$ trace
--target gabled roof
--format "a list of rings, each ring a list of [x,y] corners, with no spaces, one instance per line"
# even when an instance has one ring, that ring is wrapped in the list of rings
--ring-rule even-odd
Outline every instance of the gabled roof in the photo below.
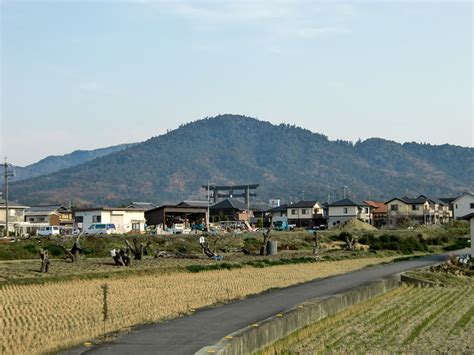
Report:
[[[65,207],[61,205],[40,205],[36,206],[32,206],[27,209],[26,212],[31,214],[32,213],[43,213],[64,212],[70,212],[70,210]]]
[[[18,203],[13,201],[9,201],[9,208],[28,208],[28,206],[22,205]],[[2,198],[0,198],[0,207],[5,208],[6,201]]]
[[[359,207],[364,206],[368,206],[367,204],[363,203],[359,203],[352,200],[348,198],[344,198],[346,199],[339,200],[329,204],[329,207],[333,207],[350,206],[357,206]]]
[[[470,192],[464,192],[456,198],[453,202],[456,201],[461,198],[467,195],[473,197],[474,197],[474,194]]]
[[[454,197],[441,197],[438,199],[442,201],[446,204],[450,204],[457,199]]]
[[[145,212],[145,209],[140,208],[136,208],[110,207],[93,207],[89,208],[73,208],[74,212],[79,212],[98,211],[115,211],[134,212]]]
[[[126,208],[139,209],[143,209],[147,210],[147,211],[155,208],[159,206],[149,202],[133,202]]]
[[[288,204],[284,204],[270,209],[267,211],[271,213],[274,212],[286,212],[288,207]]]
[[[444,206],[445,205],[447,205],[447,203],[446,203],[440,199],[435,197],[430,197],[427,199],[433,203]]]
[[[315,206],[317,204],[319,204],[320,203],[316,200],[308,200],[304,201],[300,201],[292,204],[287,208],[311,208]]]
[[[270,210],[270,206],[263,204],[262,204],[255,203],[250,205],[250,209],[251,211],[266,212]]]
[[[376,213],[386,213],[387,211],[387,207],[384,202],[367,200],[363,202],[374,208],[373,212]]]
[[[395,200],[398,200],[403,202],[406,204],[423,204],[426,202],[427,198],[423,196],[423,197],[421,196],[417,198],[412,198],[405,196],[401,197],[396,197],[391,199],[384,203],[387,204]]]
[[[178,206],[197,207],[205,207],[207,208],[209,203],[208,201],[196,200],[184,200],[177,205]]]
[[[464,216],[460,217],[459,218],[459,219],[464,220],[470,220],[474,218],[474,212],[470,213]]]
[[[242,211],[246,211],[247,207],[245,203],[237,199],[233,198],[228,198],[226,199],[221,201],[217,203],[210,207],[210,209],[216,210],[223,209],[232,209]]]

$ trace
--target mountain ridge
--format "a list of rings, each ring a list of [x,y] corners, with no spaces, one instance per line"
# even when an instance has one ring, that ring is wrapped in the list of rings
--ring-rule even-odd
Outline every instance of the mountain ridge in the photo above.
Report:
[[[15,175],[10,181],[20,181],[39,176],[46,175],[95,159],[127,148],[137,143],[126,143],[118,145],[95,149],[89,150],[74,150],[73,152],[61,155],[54,155],[48,156],[34,163],[24,166],[14,166]]]
[[[11,184],[11,196],[24,203],[57,202],[72,200],[78,205],[119,205],[136,199],[157,202],[174,202],[191,197],[195,198],[204,197],[204,190],[200,187],[208,181],[217,184],[236,184],[261,183],[257,192],[261,200],[277,197],[285,201],[295,201],[301,198],[303,190],[306,197],[317,197],[322,200],[330,193],[334,196],[340,193],[340,186],[349,186],[352,197],[362,199],[370,197],[381,199],[397,195],[416,194],[453,195],[468,189],[473,189],[474,163],[474,149],[448,145],[437,146],[414,143],[400,143],[374,138],[354,143],[341,140],[331,141],[325,136],[294,125],[282,124],[276,125],[249,117],[227,114],[195,121],[183,125],[165,134],[156,136],[126,149],[51,174],[17,182]]]

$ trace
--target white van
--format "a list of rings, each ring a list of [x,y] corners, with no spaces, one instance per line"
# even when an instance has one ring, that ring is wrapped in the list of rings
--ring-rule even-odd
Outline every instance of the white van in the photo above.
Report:
[[[116,228],[114,224],[95,223],[95,224],[90,225],[89,228],[84,231],[84,234],[89,235],[94,235],[98,234],[102,235],[107,234],[111,234],[116,233]]]
[[[59,226],[46,226],[44,227],[40,227],[37,233],[39,237],[40,236],[45,236],[60,235],[60,230]]]

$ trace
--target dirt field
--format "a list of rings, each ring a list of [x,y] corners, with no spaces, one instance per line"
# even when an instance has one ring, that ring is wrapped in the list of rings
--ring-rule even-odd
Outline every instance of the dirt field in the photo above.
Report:
[[[264,354],[299,353],[309,354],[316,353],[429,353],[437,352],[446,353],[474,353],[474,279],[466,277],[448,277],[441,280],[449,287],[429,288],[418,288],[405,286],[351,308],[303,329],[280,341],[262,353]]]
[[[0,290],[0,341],[2,353],[6,354],[51,352],[97,338],[106,332],[121,330],[136,324],[154,322],[188,313],[197,308],[236,299],[277,287],[283,287],[314,279],[347,272],[373,264],[390,261],[393,257],[368,258],[257,268],[247,266],[240,269],[212,271],[197,273],[178,272],[158,273],[121,277],[97,278],[90,280],[74,280],[42,284],[16,285],[4,285]],[[109,284],[108,319],[104,325],[102,319],[103,299],[101,286],[105,283]]]

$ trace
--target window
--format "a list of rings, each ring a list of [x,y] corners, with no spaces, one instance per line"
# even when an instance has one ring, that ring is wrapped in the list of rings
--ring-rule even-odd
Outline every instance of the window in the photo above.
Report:
[[[474,203],[470,203],[470,209],[474,209]]]
[[[415,211],[419,210],[419,205],[412,205],[412,210]]]
[[[101,215],[97,215],[99,216],[92,216],[92,222],[95,223],[100,223],[101,221]]]
[[[308,210],[306,209],[302,209],[302,213],[303,215],[307,215],[308,214]]]
[[[132,230],[135,231],[140,231],[140,223],[132,223]]]
[[[30,222],[34,222],[35,220],[35,218],[33,217],[29,217],[28,220]]]
[[[395,205],[391,205],[391,211],[398,211],[399,209],[399,205],[397,204],[393,204]]]
[[[348,208],[344,207],[346,208],[343,208],[343,213],[346,214],[348,213]]]
[[[83,223],[83,221],[84,217],[82,216],[76,216],[75,218],[75,222],[78,223]]]
[[[297,210],[296,209],[292,209],[291,212],[292,215],[296,215],[297,214]]]

